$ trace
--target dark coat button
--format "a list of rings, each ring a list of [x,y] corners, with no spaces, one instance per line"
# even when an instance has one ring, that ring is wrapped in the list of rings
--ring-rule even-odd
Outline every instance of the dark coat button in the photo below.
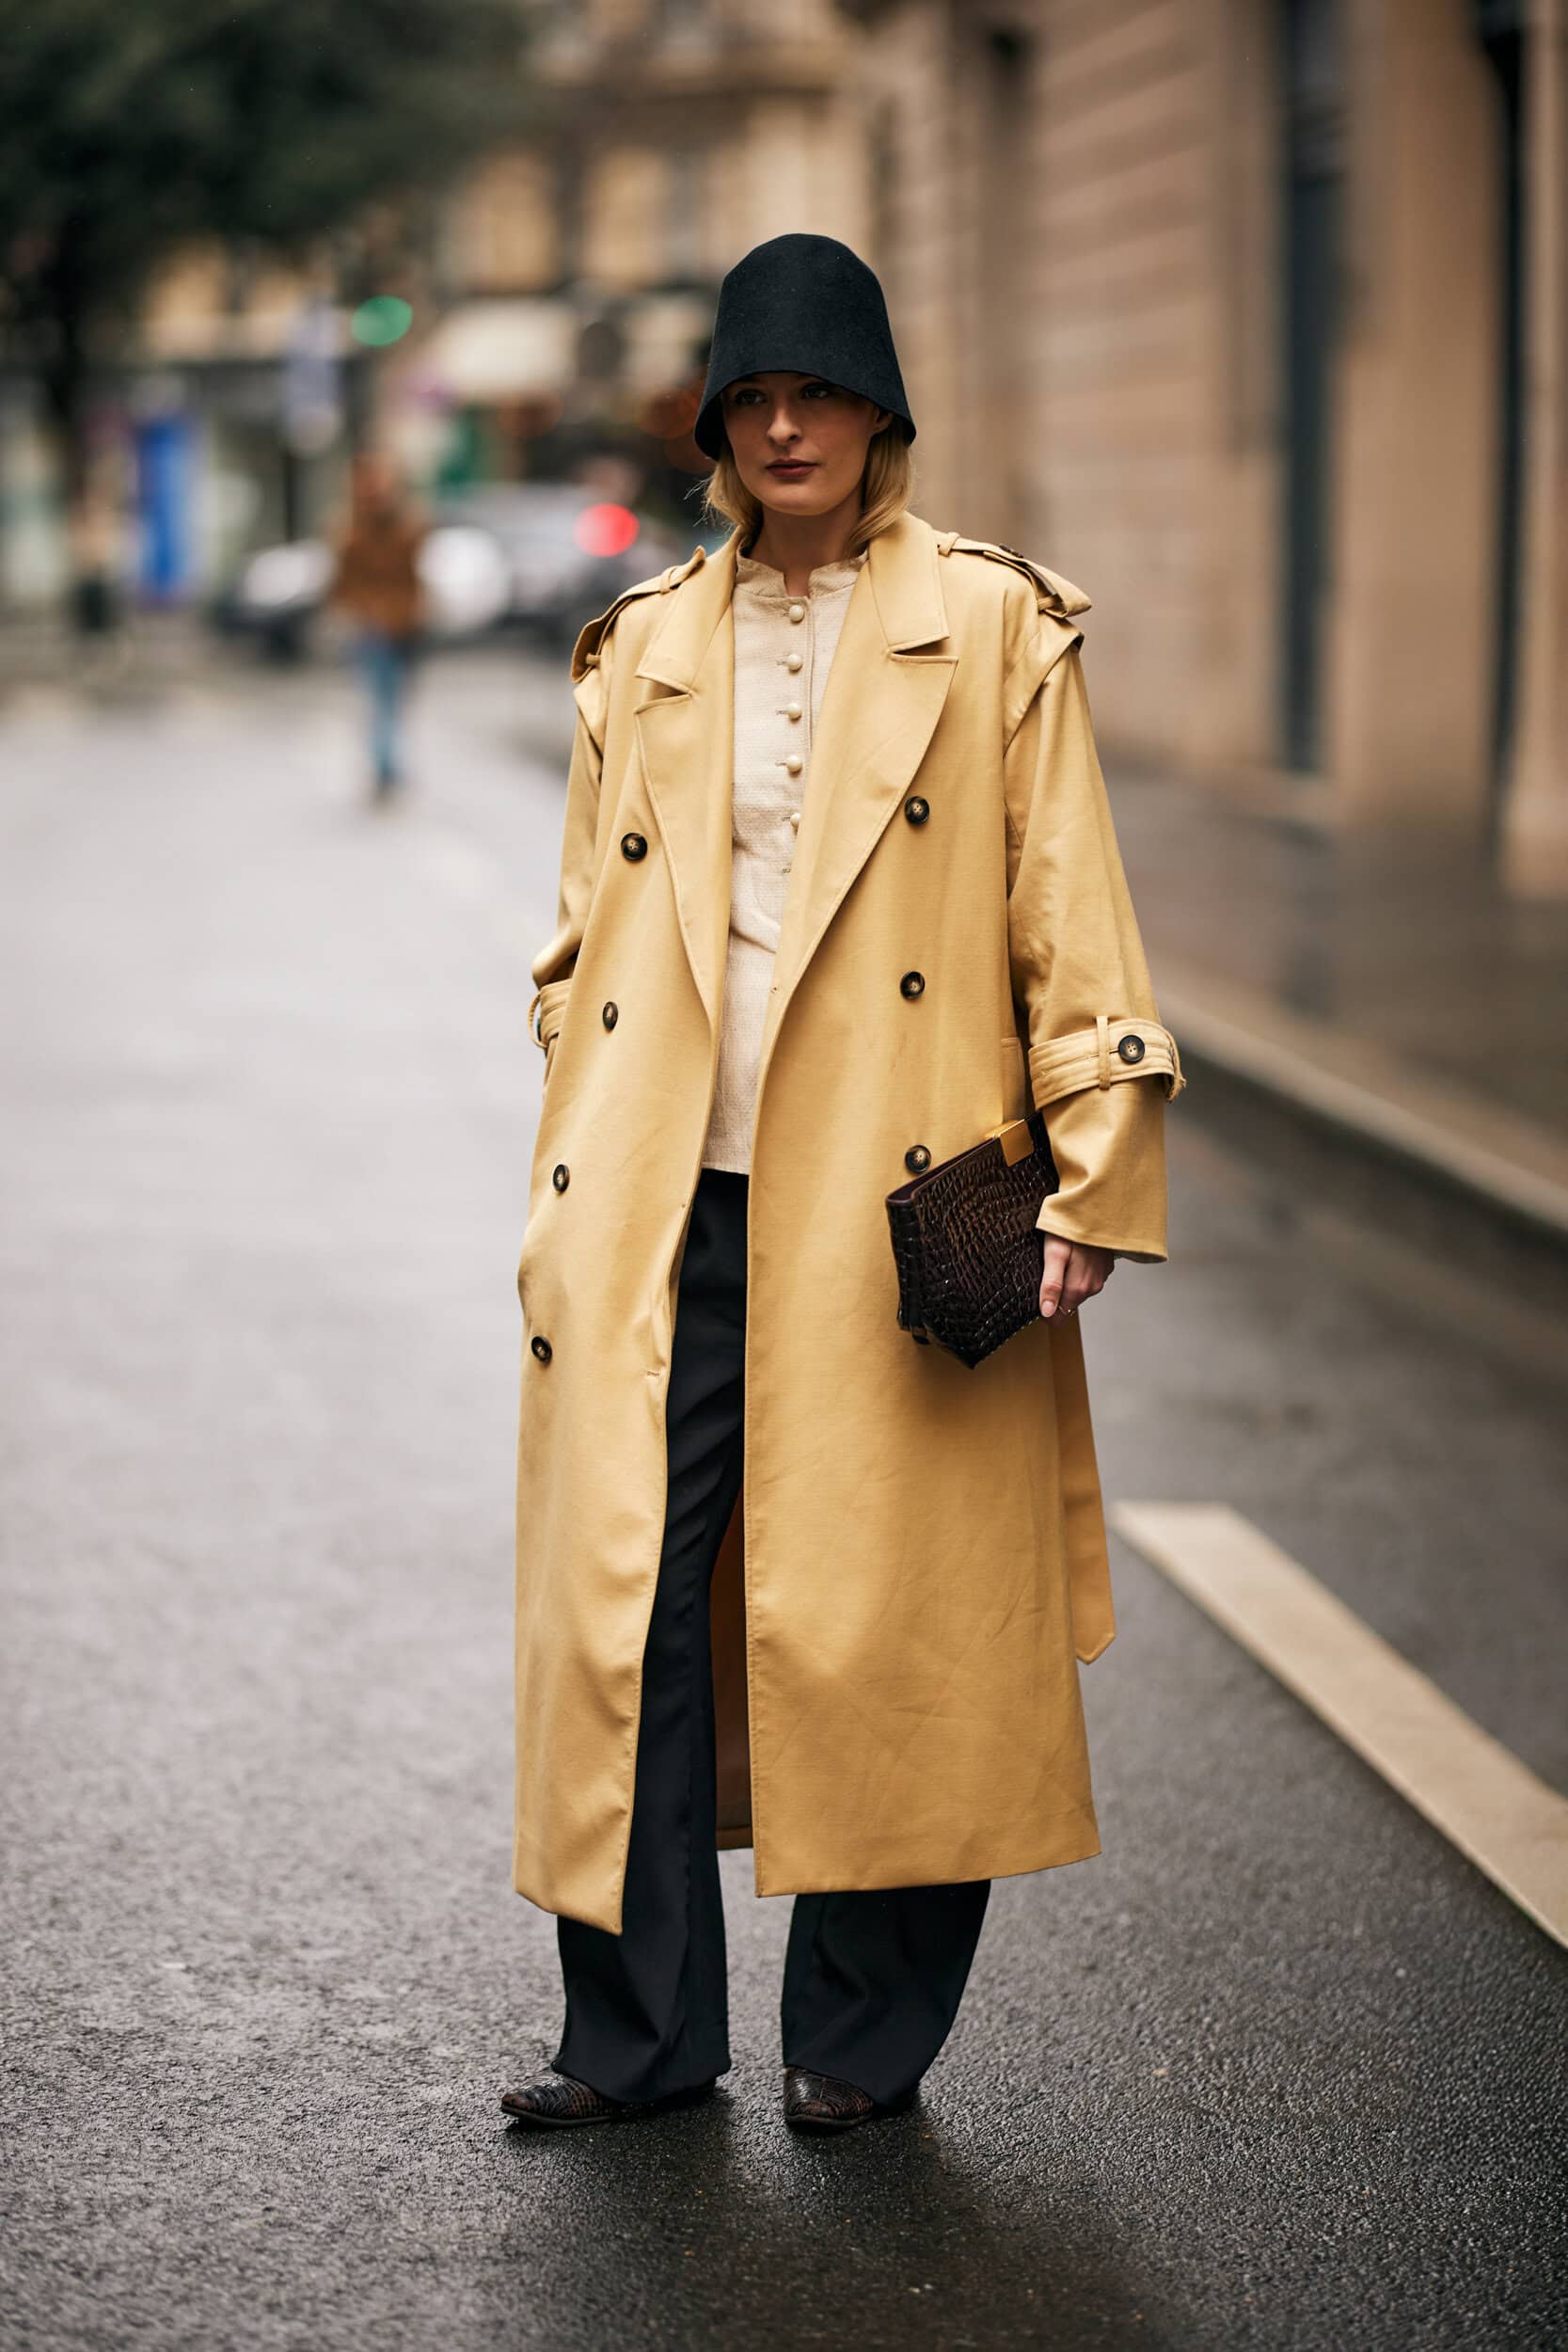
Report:
[[[1146,1045],[1142,1038],[1135,1034],[1129,1034],[1120,1040],[1117,1049],[1120,1058],[1130,1065],[1138,1063],[1145,1057]]]
[[[632,862],[638,862],[645,856],[648,845],[645,837],[632,831],[623,836],[620,844],[623,856]]]
[[[550,1362],[553,1352],[549,1341],[542,1335],[535,1335],[531,1342],[531,1352],[542,1364]]]
[[[915,969],[903,974],[899,984],[902,994],[907,998],[916,998],[923,993],[926,983],[924,975]]]
[[[614,1001],[609,1001],[604,1005],[601,1016],[604,1027],[608,1030],[613,1029],[618,1019],[618,1007]]]
[[[925,1171],[930,1165],[931,1155],[928,1148],[920,1143],[910,1148],[903,1156],[906,1168],[915,1174]]]
[[[924,797],[912,796],[904,803],[904,813],[907,819],[911,825],[923,825],[930,815],[929,803]]]
[[[552,1171],[552,1183],[557,1192],[562,1194],[567,1188],[570,1179],[568,1167],[564,1164],[558,1164]]]

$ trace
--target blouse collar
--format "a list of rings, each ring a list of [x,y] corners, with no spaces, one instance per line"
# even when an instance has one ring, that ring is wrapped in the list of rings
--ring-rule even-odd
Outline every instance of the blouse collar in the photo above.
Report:
[[[784,572],[744,552],[736,552],[736,580],[767,599],[785,603],[796,600],[787,592]],[[857,553],[813,568],[809,574],[807,595],[851,586],[868,559],[866,549]]]

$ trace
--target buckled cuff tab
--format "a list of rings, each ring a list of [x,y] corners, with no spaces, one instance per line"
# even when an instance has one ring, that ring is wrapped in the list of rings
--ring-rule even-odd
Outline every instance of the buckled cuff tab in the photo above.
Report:
[[[1117,1018],[1101,1015],[1090,1025],[1031,1048],[1029,1056],[1031,1089],[1036,1108],[1094,1085],[1102,1089],[1122,1079],[1157,1077],[1170,1101],[1185,1088],[1176,1040],[1158,1021],[1140,1018]]]

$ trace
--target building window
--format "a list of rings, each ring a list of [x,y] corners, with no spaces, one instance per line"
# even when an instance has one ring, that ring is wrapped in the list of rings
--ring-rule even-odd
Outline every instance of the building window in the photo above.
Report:
[[[1338,0],[1285,0],[1282,46],[1284,134],[1283,252],[1285,436],[1284,466],[1281,754],[1288,769],[1317,770],[1322,760],[1323,621],[1332,581],[1332,489],[1335,459],[1334,396],[1339,322],[1344,152],[1343,29]]]
[[[707,223],[704,199],[707,175],[707,157],[701,150],[677,151],[668,158],[668,208],[666,227],[667,276],[679,282],[695,281],[702,277]]]

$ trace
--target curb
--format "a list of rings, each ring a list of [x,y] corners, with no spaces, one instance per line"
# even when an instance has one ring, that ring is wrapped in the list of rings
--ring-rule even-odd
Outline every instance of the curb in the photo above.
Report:
[[[1209,1065],[1281,1101],[1307,1118],[1440,1180],[1560,1248],[1568,1248],[1568,1145],[1532,1120],[1449,1082],[1413,1077],[1380,1047],[1281,1007],[1258,993],[1161,961],[1155,980],[1162,1019],[1176,1036],[1184,1059]]]

